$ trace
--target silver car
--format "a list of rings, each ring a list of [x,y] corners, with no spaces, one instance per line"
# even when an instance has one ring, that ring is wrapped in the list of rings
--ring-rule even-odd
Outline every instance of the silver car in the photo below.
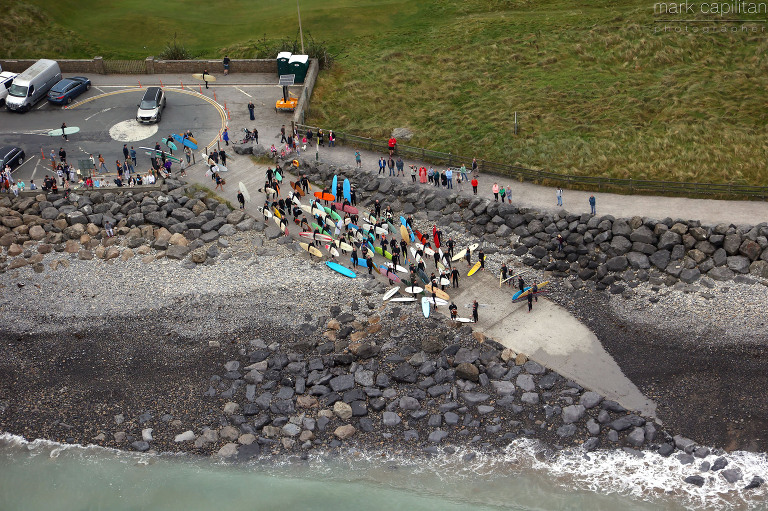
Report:
[[[166,98],[163,90],[159,87],[149,87],[146,91],[140,104],[139,104],[136,118],[139,123],[152,123],[159,122],[162,116],[162,112],[166,103]]]

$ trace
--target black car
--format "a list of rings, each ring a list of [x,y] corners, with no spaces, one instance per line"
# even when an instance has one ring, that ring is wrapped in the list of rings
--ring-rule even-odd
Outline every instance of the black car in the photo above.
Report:
[[[4,169],[6,165],[9,165],[12,170],[23,164],[25,160],[25,154],[23,150],[14,146],[5,146],[0,148],[0,170]]]

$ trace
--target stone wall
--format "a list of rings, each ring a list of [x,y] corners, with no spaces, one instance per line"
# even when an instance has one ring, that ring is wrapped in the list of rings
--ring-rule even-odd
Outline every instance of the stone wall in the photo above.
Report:
[[[200,73],[206,69],[215,74],[223,70],[222,59],[202,60],[158,60],[153,57],[149,57],[143,61],[120,61],[136,64],[121,66],[120,74],[136,73],[141,74],[165,74]],[[91,59],[61,59],[57,60],[63,73],[101,74],[107,74],[104,60],[98,56]],[[232,59],[229,72],[236,73],[272,73],[277,74],[277,66],[276,59]],[[38,59],[0,59],[0,65],[4,71],[9,71],[19,73],[25,70],[35,63]]]
[[[57,60],[63,73],[104,74],[104,66],[102,57],[96,57],[93,59],[67,59]],[[39,59],[0,59],[0,65],[3,71],[8,71],[17,73],[21,73],[35,63]]]
[[[722,224],[711,226],[702,225],[700,221],[668,218],[659,220],[645,217],[618,218],[608,215],[572,214],[564,210],[553,213],[544,213],[478,197],[465,197],[440,188],[387,178],[381,179],[372,178],[368,173],[357,173],[350,165],[339,168],[307,160],[303,164],[312,180],[328,184],[335,173],[348,178],[365,197],[361,204],[368,204],[378,199],[407,215],[423,210],[429,220],[459,232],[468,232],[490,245],[485,254],[496,247],[522,258],[523,264],[540,270],[551,271],[555,277],[564,278],[575,290],[587,286],[617,294],[625,293],[633,282],[641,281],[659,285],[689,284],[697,281],[710,288],[714,281],[733,280],[745,282],[768,278],[768,223],[764,222],[753,225]],[[558,251],[557,234],[565,239],[563,250]]]

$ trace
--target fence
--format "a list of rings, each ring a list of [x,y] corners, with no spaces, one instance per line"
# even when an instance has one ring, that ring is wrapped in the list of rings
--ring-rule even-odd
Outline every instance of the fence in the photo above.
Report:
[[[584,189],[602,192],[614,192],[628,194],[648,194],[668,196],[691,196],[732,197],[767,200],[768,196],[768,186],[758,186],[730,183],[723,184],[629,179],[620,179],[562,174],[544,170],[536,170],[514,165],[478,160],[478,167],[481,172],[490,173],[543,185],[558,186],[574,189]],[[472,158],[397,143],[397,156],[453,167],[464,165],[471,169]],[[336,143],[384,153],[388,152],[388,141],[358,136],[333,130],[336,137]],[[301,132],[311,129],[316,132],[318,127],[301,124],[296,124],[297,129]],[[327,133],[329,129],[321,128]]]
[[[146,74],[147,70],[145,61],[141,60],[103,60],[104,74]]]

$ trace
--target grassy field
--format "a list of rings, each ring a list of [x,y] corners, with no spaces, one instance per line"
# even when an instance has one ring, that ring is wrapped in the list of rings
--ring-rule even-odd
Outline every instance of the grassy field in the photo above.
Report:
[[[369,136],[386,137],[394,127],[410,127],[415,134],[412,144],[479,158],[575,174],[691,181],[767,184],[768,27],[755,23],[759,33],[655,33],[652,1],[485,0],[363,1],[301,0],[303,28],[339,54],[332,69],[320,73],[308,122]],[[255,38],[295,37],[296,27],[295,5],[290,2],[262,1],[245,11],[234,1],[207,2],[180,0],[163,15],[147,0],[105,2],[27,0],[35,4],[12,3],[32,23],[46,25],[43,37],[34,40],[3,22],[2,55],[41,55],[36,46],[61,56],[141,57],[158,52],[174,33],[193,50],[208,56],[247,56]],[[513,135],[513,112],[517,111],[521,133]]]

